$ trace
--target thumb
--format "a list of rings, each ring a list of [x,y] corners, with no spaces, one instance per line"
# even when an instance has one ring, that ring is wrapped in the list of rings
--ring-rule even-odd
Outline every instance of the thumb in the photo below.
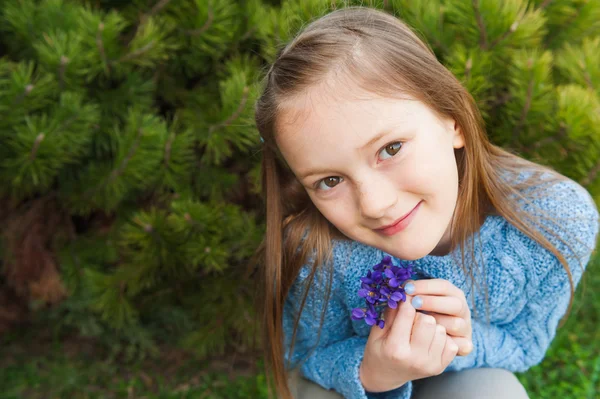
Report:
[[[382,329],[376,324],[371,327],[370,335],[373,335],[373,338],[378,339],[387,335],[392,326],[398,312],[398,308],[393,309],[389,307],[386,307],[382,315],[382,319],[384,320],[384,328]]]

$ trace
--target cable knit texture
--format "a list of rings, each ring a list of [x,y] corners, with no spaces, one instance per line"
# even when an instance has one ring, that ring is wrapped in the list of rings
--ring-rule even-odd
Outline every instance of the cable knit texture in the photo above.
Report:
[[[484,259],[485,274],[481,274],[488,288],[489,313],[485,314],[486,304],[485,289],[473,290],[461,267],[453,261],[451,254],[444,256],[428,256],[412,261],[417,274],[415,279],[428,278],[446,279],[464,291],[472,312],[473,350],[469,355],[455,358],[445,371],[482,367],[502,368],[515,372],[521,372],[541,362],[555,334],[558,323],[567,310],[570,293],[568,277],[557,258],[500,216],[487,216],[480,230],[480,240],[475,239],[475,259]],[[412,382],[390,391],[379,393],[365,392],[359,378],[359,368],[371,327],[362,320],[355,321],[350,318],[352,309],[364,306],[364,299],[357,295],[360,285],[360,278],[386,255],[381,250],[353,241],[334,240],[333,246],[334,275],[330,300],[324,305],[326,281],[323,273],[315,278],[302,313],[291,360],[287,352],[292,335],[294,319],[302,298],[303,286],[310,271],[310,262],[303,266],[286,299],[283,324],[286,359],[295,364],[306,355],[317,341],[322,309],[326,305],[322,329],[317,346],[300,369],[303,376],[327,389],[332,389],[351,399],[381,398],[390,399],[411,398]],[[545,231],[541,232],[568,260],[574,283],[578,283],[594,249],[599,225],[597,207],[588,192],[573,180],[550,186],[543,197],[532,199],[533,203],[552,216],[572,215],[574,219],[561,222],[559,230],[552,222],[544,222],[574,249],[574,255],[564,243]],[[400,265],[408,263],[392,256],[393,264]],[[470,245],[466,245],[465,259],[470,258]],[[525,211],[534,212],[537,208],[524,206]],[[454,251],[460,260],[460,249]],[[476,313],[472,307],[474,300]]]

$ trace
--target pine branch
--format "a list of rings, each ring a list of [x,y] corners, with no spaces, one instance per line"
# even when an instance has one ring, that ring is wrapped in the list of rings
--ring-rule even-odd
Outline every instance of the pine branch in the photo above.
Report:
[[[480,33],[480,44],[481,48],[486,50],[488,49],[487,36],[487,35],[483,19],[479,9],[479,0],[472,0],[472,3],[473,7]]]
[[[137,57],[143,54],[151,49],[154,45],[154,41],[150,41],[148,44],[131,53],[127,54],[116,60],[111,61],[112,65],[120,62],[128,61]]]
[[[465,65],[465,81],[469,81],[471,76],[472,64],[473,64],[472,59],[470,56]]]
[[[580,183],[581,185],[586,186],[596,179],[597,176],[600,171],[600,160],[590,171],[586,177],[582,179]]]
[[[511,146],[515,143],[519,132],[524,124],[527,115],[531,106],[533,91],[535,80],[532,75],[532,77],[529,83],[527,92],[527,96],[523,110],[519,121],[515,127],[513,133],[511,141]],[[530,59],[528,63],[528,67],[531,68],[533,61]]]
[[[104,63],[107,67],[108,69],[109,74],[110,72],[110,64],[107,59],[103,42],[102,37],[102,32],[104,31],[104,27],[105,27],[104,23],[100,23],[98,27],[98,30],[96,38],[96,43],[101,57]]]
[[[553,0],[545,0],[544,3],[542,3],[539,7],[539,9],[544,9],[551,3],[552,3]]]
[[[507,31],[500,37],[499,37],[491,43],[490,48],[491,49],[492,49],[500,42],[504,40],[511,34],[516,31],[517,28],[519,24],[519,21],[515,21],[511,26],[508,31]]]
[[[561,121],[559,131],[556,135],[545,138],[536,142],[530,147],[526,147],[521,144],[521,151],[525,153],[530,154],[535,151],[544,146],[553,142],[557,142],[566,137],[567,133],[567,129],[565,124]]]
[[[253,27],[244,33],[244,35],[242,35],[239,41],[243,41],[250,37],[257,29],[257,27],[255,26]]]
[[[148,19],[156,14],[166,6],[172,0],[160,0],[159,2],[155,4],[153,8],[147,13],[143,14],[141,18],[140,19],[140,26],[144,24]],[[139,30],[139,25],[138,28]]]
[[[564,23],[563,22],[563,26],[571,26],[571,25],[579,16],[583,7],[585,7],[586,3],[583,3],[581,7],[577,9],[572,18],[568,21]],[[552,42],[556,36],[562,30],[556,29],[552,31],[553,35],[548,35],[546,38],[547,43],[552,43]]]
[[[167,141],[165,148],[165,158],[164,163],[166,168],[167,167],[168,168],[170,160],[172,144],[175,138],[175,132],[173,131]]]
[[[596,91],[592,81],[589,72],[586,67],[585,63],[581,60],[579,60],[578,64],[582,70],[584,78],[586,82],[587,86],[595,92]]]
[[[63,55],[62,57],[61,55],[61,61],[59,69],[59,86],[61,90],[63,90],[65,82],[65,76],[66,66],[69,61],[69,58]]]
[[[216,130],[228,126],[232,122],[238,118],[244,109],[246,105],[248,98],[249,91],[249,87],[245,86],[243,90],[243,96],[237,109],[224,121],[215,125],[209,126],[209,134],[212,134]]]
[[[495,99],[494,101],[490,102],[490,106],[493,108],[499,107],[503,105],[513,98],[511,93],[509,92],[505,92],[505,93]]]
[[[200,28],[192,30],[189,30],[185,31],[186,34],[192,36],[198,36],[204,33],[211,26],[214,19],[214,14],[211,7],[209,7],[208,12],[208,16],[207,20],[204,25]]]
[[[35,87],[33,84],[28,84],[22,94],[15,98],[13,105],[16,107],[16,106],[20,105],[21,102],[24,101],[25,97],[27,97]]]
[[[565,23],[564,22],[564,26],[569,26],[579,17],[582,10],[585,7],[586,3],[583,3],[580,8],[577,9],[576,12],[570,20]]]
[[[120,166],[112,172],[106,184],[112,183],[119,175],[123,173],[127,165],[135,153],[139,145],[141,140],[141,136],[143,135],[143,129],[139,127],[135,142],[131,147],[128,154],[123,160]]]
[[[148,223],[147,223],[142,226],[142,227],[145,232],[151,235],[151,236],[153,240],[156,244],[157,246],[163,241],[161,237],[152,224]],[[162,269],[164,265],[163,256],[161,252],[158,258],[159,268]]]
[[[38,150],[41,143],[44,139],[45,138],[45,134],[44,133],[40,133],[36,138],[36,139],[32,148],[32,150],[30,154],[30,159],[32,162],[35,158]]]
[[[184,243],[188,242],[192,235],[193,234],[197,231],[201,231],[204,227],[204,225],[203,225],[196,220],[195,221],[187,211],[183,216],[186,221],[187,222],[193,227],[189,229],[189,230],[184,239],[183,242]]]
[[[129,42],[138,32],[143,25],[148,21],[150,17],[154,16],[156,14],[166,6],[171,0],[161,0],[147,13],[142,14],[139,19],[139,22],[135,28],[130,34],[126,41]]]
[[[53,130],[53,133],[57,131],[60,131],[64,129],[78,119],[79,115],[75,114],[74,115],[59,126]]]
[[[84,198],[89,198],[101,189],[114,181],[125,169],[129,161],[130,161],[138,147],[143,133],[143,129],[139,127],[138,133],[133,144],[130,149],[127,155],[123,160],[117,169],[113,170],[109,176],[101,185],[97,186],[93,189],[84,194]]]

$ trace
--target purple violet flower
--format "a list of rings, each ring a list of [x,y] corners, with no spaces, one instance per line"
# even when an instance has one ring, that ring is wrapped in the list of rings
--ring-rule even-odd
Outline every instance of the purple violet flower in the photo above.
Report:
[[[365,298],[366,307],[362,308],[353,308],[351,319],[356,320],[364,319],[366,324],[371,326],[376,325],[383,329],[385,324],[383,317],[383,311],[386,306],[395,309],[400,301],[406,301],[406,294],[402,286],[405,281],[411,278],[413,273],[412,264],[402,267],[393,265],[389,255],[384,255],[382,261],[372,267],[373,273],[370,269],[365,277],[360,277],[361,287],[358,292],[359,297]]]

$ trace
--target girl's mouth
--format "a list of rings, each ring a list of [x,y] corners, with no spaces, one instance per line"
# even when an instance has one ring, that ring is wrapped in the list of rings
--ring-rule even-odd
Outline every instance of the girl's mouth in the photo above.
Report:
[[[375,231],[382,235],[389,236],[393,235],[405,229],[410,223],[415,216],[420,206],[423,201],[420,201],[408,214],[401,218],[396,222],[392,225],[381,229],[375,229]]]

